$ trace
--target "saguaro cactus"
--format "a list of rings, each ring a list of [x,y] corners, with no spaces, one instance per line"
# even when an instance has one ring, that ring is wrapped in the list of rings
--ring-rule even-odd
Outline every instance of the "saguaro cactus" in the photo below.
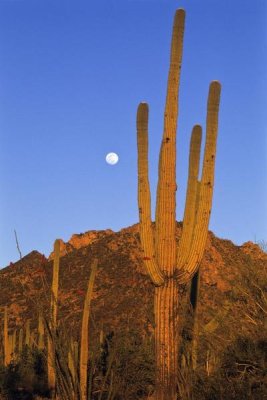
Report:
[[[88,354],[88,346],[89,338],[88,329],[90,310],[90,305],[92,297],[93,291],[94,282],[96,273],[97,265],[97,259],[93,259],[92,266],[86,295],[84,305],[82,321],[81,337],[80,356],[80,384],[81,400],[85,400],[88,398],[87,391],[87,376]]]
[[[5,307],[4,310],[4,348],[4,365],[6,366],[10,363],[11,359],[10,349],[8,333],[8,314],[7,307]]]
[[[182,55],[185,12],[179,9],[175,15],[172,39],[171,53],[164,121],[164,129],[159,161],[155,227],[153,231],[151,218],[150,191],[148,175],[148,106],[145,102],[138,106],[137,118],[138,164],[138,196],[141,244],[144,252],[144,263],[151,279],[155,286],[155,299],[154,303],[155,319],[156,380],[155,400],[161,400],[165,399],[174,400],[177,396],[178,348],[178,285],[189,281],[197,270],[204,252],[212,201],[219,101],[220,95],[220,83],[216,81],[212,82],[209,89],[206,128],[206,141],[201,180],[198,179],[201,139],[201,128],[198,124],[193,128],[190,147],[188,186],[182,233],[178,246],[176,240],[176,137],[178,110],[178,93]]]
[[[30,330],[30,319],[27,319],[25,326],[25,345],[30,347],[31,343],[30,342],[31,331]]]
[[[50,331],[48,335],[48,353],[47,357],[48,375],[48,386],[51,391],[54,397],[55,386],[56,382],[55,363],[55,357],[56,331],[57,313],[58,291],[59,270],[60,250],[60,241],[58,238],[54,243],[54,250],[53,273],[52,281],[51,298],[51,317],[49,323],[49,329]]]
[[[44,322],[42,313],[39,313],[38,320],[38,348],[39,350],[43,350],[45,346],[44,341]]]
[[[24,329],[20,328],[19,333],[18,348],[19,357],[21,355],[23,347],[23,330]]]

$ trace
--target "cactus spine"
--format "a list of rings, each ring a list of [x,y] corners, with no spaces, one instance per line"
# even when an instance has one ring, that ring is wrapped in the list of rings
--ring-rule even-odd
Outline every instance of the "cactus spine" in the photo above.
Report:
[[[178,284],[189,282],[198,268],[203,255],[207,236],[212,199],[218,118],[218,113],[220,93],[220,84],[216,81],[212,82],[209,89],[207,112],[206,141],[201,180],[198,179],[201,138],[201,127],[196,125],[193,130],[191,138],[188,183],[187,194],[182,233],[179,244],[177,249],[175,233],[176,229],[176,137],[178,110],[178,93],[182,55],[185,12],[179,9],[175,15],[172,39],[170,64],[164,120],[164,132],[160,151],[155,224],[155,232],[153,232],[150,207],[150,190],[148,176],[148,106],[145,102],[139,105],[137,113],[138,171],[138,198],[141,242],[144,253],[144,263],[151,279],[155,286],[155,298],[154,302],[155,320],[156,380],[155,400],[173,400],[177,398],[178,352]]]
[[[90,311],[90,305],[92,297],[93,291],[94,282],[97,268],[97,261],[95,258],[92,263],[91,273],[90,274],[87,291],[85,299],[83,312],[82,323],[81,335],[80,356],[80,384],[81,400],[87,400],[87,376],[88,354],[88,347],[89,337],[88,330]]]
[[[51,298],[51,316],[49,326],[50,331],[48,335],[48,354],[47,358],[48,372],[48,386],[53,393],[55,390],[56,379],[55,362],[55,353],[56,329],[57,313],[58,291],[59,268],[60,250],[60,242],[57,238],[54,243],[54,250],[53,273],[52,281]]]

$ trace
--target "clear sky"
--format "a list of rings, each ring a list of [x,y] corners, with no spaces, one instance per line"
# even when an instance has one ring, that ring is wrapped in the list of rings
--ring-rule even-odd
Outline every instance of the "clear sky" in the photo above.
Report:
[[[96,0],[0,0],[0,268],[19,259],[14,233],[16,229],[23,256],[35,249],[47,255],[51,251],[55,238],[69,239],[72,234],[89,230],[111,228],[115,231],[138,222],[137,201],[137,158],[135,122],[137,105],[141,101],[148,101],[150,109],[150,179],[154,211],[159,149],[162,131],[172,25],[175,10],[181,7],[187,10],[180,92],[180,112],[178,125],[177,196],[177,219],[181,220],[183,214],[187,175],[189,142],[192,126],[197,123],[205,127],[208,86],[211,80],[221,80],[222,89],[214,197],[210,228],[219,237],[231,239],[236,245],[248,240],[267,239],[267,193],[266,183],[267,163],[266,122],[267,79],[266,72],[267,12],[265,0],[168,0]],[[111,151],[118,153],[121,160],[114,167],[105,163],[105,155]]]

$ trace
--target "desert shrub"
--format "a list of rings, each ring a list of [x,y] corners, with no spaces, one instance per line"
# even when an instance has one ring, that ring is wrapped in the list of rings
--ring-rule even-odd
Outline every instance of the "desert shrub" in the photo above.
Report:
[[[103,395],[101,399],[105,400],[108,395],[108,391],[112,391],[114,400],[130,400],[146,398],[153,388],[154,382],[154,363],[153,346],[150,340],[142,338],[138,332],[134,331],[131,331],[126,334],[118,336],[115,333],[114,337],[109,338],[109,343],[108,356],[104,370],[110,372],[107,381],[107,388],[106,392],[107,396]],[[101,375],[103,370],[103,360],[100,359],[98,375]],[[95,399],[98,399],[97,394]]]
[[[239,337],[235,342],[228,346],[223,354],[220,367],[215,371],[213,375],[209,377],[205,375],[203,371],[198,373],[195,377],[193,392],[193,399],[204,400],[220,400],[222,399],[233,400],[237,399],[242,400],[261,400],[267,398],[267,381],[266,377],[267,367],[267,342],[264,338],[253,340],[247,337]]]
[[[6,367],[1,366],[0,373],[0,392],[3,398],[10,400],[21,399],[33,399],[35,395],[43,396],[47,396],[48,392],[46,384],[47,381],[44,354],[36,349],[31,349],[27,346],[25,346],[18,360],[14,360]]]

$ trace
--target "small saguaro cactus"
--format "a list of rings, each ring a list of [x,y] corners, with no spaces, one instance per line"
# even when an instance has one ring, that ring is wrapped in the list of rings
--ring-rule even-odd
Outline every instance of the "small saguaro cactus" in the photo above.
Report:
[[[45,346],[44,343],[44,323],[43,316],[40,312],[39,314],[38,319],[38,348],[39,350],[43,350]]]
[[[141,243],[144,253],[144,261],[148,274],[155,286],[155,299],[154,303],[155,323],[156,379],[155,394],[155,400],[176,400],[177,394],[178,358],[178,284],[188,283],[199,267],[205,248],[211,209],[214,177],[214,172],[220,91],[220,82],[214,81],[210,84],[207,108],[206,133],[206,140],[201,178],[198,179],[201,141],[201,128],[198,124],[193,128],[190,147],[188,184],[182,231],[178,246],[176,240],[176,137],[178,110],[178,93],[182,55],[185,12],[180,8],[175,15],[172,39],[170,65],[164,119],[164,129],[159,160],[155,226],[153,230],[151,216],[150,191],[148,175],[148,106],[145,102],[138,106],[137,119],[138,165],[138,199]]]
[[[87,291],[84,303],[83,315],[82,320],[81,336],[80,355],[80,384],[81,400],[85,400],[88,398],[87,389],[87,382],[88,378],[87,374],[88,360],[89,335],[88,330],[90,311],[90,305],[92,297],[95,278],[98,263],[97,259],[93,259],[89,280],[88,283]]]
[[[27,319],[25,327],[25,344],[26,346],[30,346],[31,342],[30,344],[30,338],[31,334],[30,329],[30,319]]]
[[[19,355],[21,355],[23,348],[23,328],[20,328],[19,332],[18,347],[18,351]]]
[[[8,311],[6,306],[5,305],[4,312],[4,336],[3,334],[4,340],[4,365],[6,366],[10,363],[11,359],[11,354],[9,342],[8,327]]]
[[[12,346],[11,353],[13,358],[17,357],[16,356],[17,350],[17,332],[16,328],[13,332],[12,337]]]
[[[56,330],[57,316],[58,294],[59,267],[60,253],[60,241],[58,238],[54,243],[54,249],[53,272],[52,280],[51,297],[51,314],[49,322],[48,343],[47,365],[48,367],[48,386],[51,391],[53,396],[54,396],[55,387],[56,383],[55,358]]]
[[[75,366],[74,359],[74,343],[72,338],[71,337],[69,345],[68,358],[68,366],[73,382],[76,383],[77,373],[77,366]]]

